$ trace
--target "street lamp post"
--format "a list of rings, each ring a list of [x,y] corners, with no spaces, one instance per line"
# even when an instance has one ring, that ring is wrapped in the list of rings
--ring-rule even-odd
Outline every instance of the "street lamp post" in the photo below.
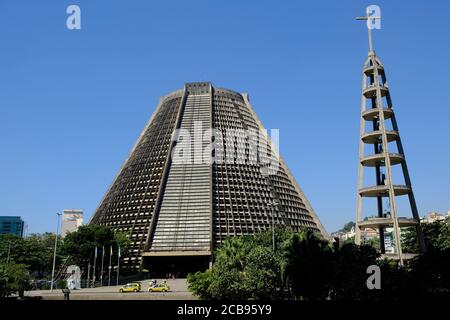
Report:
[[[87,281],[86,288],[90,288],[90,259],[88,263],[87,274]]]
[[[8,243],[8,250],[7,259],[7,263],[5,264],[9,265],[10,254],[11,248],[11,240],[9,240]]]
[[[57,213],[58,218],[57,227],[55,238],[54,252],[53,259],[52,275],[51,284],[51,292],[53,292],[54,276],[55,273],[56,257],[57,244],[59,232],[60,223],[60,219],[61,213]]]
[[[96,267],[97,251],[97,246],[95,246],[94,258],[93,271],[93,287],[95,287],[96,277]]]
[[[100,282],[101,282],[100,286],[103,286],[103,275],[104,259],[104,246],[102,246],[102,252],[101,267]]]
[[[109,265],[108,270],[109,268],[108,275],[108,286],[110,286],[111,282],[111,271],[112,267],[111,263],[112,253],[112,245],[110,245],[110,250]]]
[[[276,201],[272,202],[269,202],[268,204],[271,209],[272,221],[272,248],[274,252],[275,250],[275,235],[274,218],[274,214],[275,216],[274,210],[276,206],[278,206],[279,203]]]
[[[116,285],[119,286],[119,277],[120,261],[121,254],[120,251],[120,246],[118,246],[118,251],[117,266],[117,276]]]

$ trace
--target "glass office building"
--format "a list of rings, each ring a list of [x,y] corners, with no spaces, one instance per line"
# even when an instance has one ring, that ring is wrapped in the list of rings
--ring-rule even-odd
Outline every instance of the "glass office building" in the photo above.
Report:
[[[25,224],[21,217],[17,216],[0,216],[0,234],[11,234],[15,235],[19,237],[23,237],[24,235],[24,228]]]

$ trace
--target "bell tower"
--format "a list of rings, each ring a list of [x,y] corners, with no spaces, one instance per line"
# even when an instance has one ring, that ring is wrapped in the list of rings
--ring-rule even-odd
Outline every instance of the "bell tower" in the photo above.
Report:
[[[357,20],[366,20],[368,29],[369,45],[368,57],[363,65],[362,78],[359,158],[358,169],[358,181],[355,244],[361,244],[361,231],[365,229],[374,229],[378,230],[381,254],[386,254],[385,241],[386,228],[392,228],[395,251],[395,257],[402,266],[405,256],[402,252],[400,231],[402,227],[415,227],[421,253],[426,250],[418,212],[397,122],[387,80],[384,66],[374,51],[372,41],[372,30],[379,25],[381,15],[373,15],[372,7],[368,7],[366,17],[357,17]],[[377,212],[371,212],[371,218],[363,218],[363,198],[370,198],[376,201]],[[403,196],[408,196],[410,215],[406,217],[399,217],[397,198]],[[363,186],[365,169],[374,171],[375,183],[368,186]],[[392,169],[396,166],[401,166],[402,182],[394,181]],[[387,199],[388,206],[383,207],[383,199]]]

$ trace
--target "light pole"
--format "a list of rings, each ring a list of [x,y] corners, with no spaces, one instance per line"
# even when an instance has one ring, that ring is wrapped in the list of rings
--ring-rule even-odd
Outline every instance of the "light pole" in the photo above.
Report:
[[[93,271],[93,287],[95,287],[96,277],[96,267],[97,251],[97,246],[95,246],[94,258]]]
[[[268,205],[271,209],[272,221],[272,248],[274,252],[275,250],[275,236],[274,219],[274,210],[276,206],[278,206],[279,203],[276,201],[272,202],[269,202]]]
[[[120,261],[121,254],[120,251],[120,246],[118,246],[118,251],[117,266],[117,276],[116,285],[119,286],[119,277]]]
[[[11,240],[9,240],[8,243],[8,250],[7,259],[7,263],[5,264],[9,265],[10,254],[11,248]]]
[[[109,262],[108,281],[108,286],[110,286],[111,280],[111,271],[112,267],[111,263],[112,251],[112,245],[110,245],[110,253]]]
[[[105,248],[106,247],[102,246],[102,254],[101,267],[100,282],[101,282],[100,286],[103,286],[103,275],[104,259],[104,254]]]
[[[90,288],[90,257],[89,259],[87,273],[87,283],[86,288]]]
[[[58,218],[57,227],[55,238],[54,254],[53,259],[52,275],[51,284],[51,292],[53,292],[54,277],[56,260],[56,254],[58,237],[59,233],[60,219],[61,213],[57,213]]]

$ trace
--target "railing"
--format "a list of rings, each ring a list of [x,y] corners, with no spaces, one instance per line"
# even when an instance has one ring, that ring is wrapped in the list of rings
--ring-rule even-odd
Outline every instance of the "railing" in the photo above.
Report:
[[[31,281],[31,290],[50,290],[51,281],[47,279],[39,279],[41,280],[36,279]],[[147,277],[143,273],[139,274],[126,276],[119,276],[119,285],[123,285],[127,283],[145,280]],[[88,287],[88,282],[86,278],[82,278],[80,281],[81,288],[108,286],[108,279],[107,277],[102,280],[104,281],[96,280],[94,284],[91,278],[90,280],[90,284]],[[65,279],[60,278],[54,281],[54,290],[60,290],[66,287],[67,284]],[[110,286],[117,286],[117,277],[111,277]]]
[[[146,279],[145,275],[141,273],[140,274],[125,276],[119,276],[119,280],[118,283],[119,285],[123,285],[127,283],[141,281]],[[90,283],[89,287],[93,288],[94,287],[108,286],[108,279],[109,278],[105,277],[102,282],[100,280],[96,280],[94,284],[91,278]],[[81,288],[88,288],[87,280],[85,279],[80,280]],[[115,277],[111,277],[110,286],[116,286],[117,284],[117,278]]]
[[[373,88],[376,87],[375,83],[372,83],[368,85],[365,89]],[[379,86],[382,88],[388,88],[387,83],[383,84],[384,83],[379,83]]]

